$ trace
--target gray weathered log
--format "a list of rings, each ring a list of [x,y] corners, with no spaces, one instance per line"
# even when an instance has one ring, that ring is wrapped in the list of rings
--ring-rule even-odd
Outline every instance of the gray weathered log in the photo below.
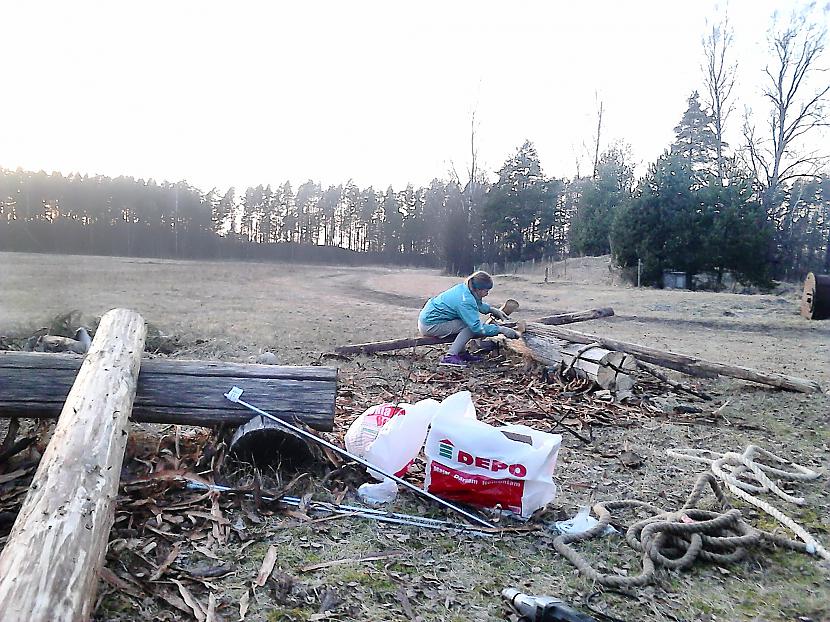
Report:
[[[548,325],[560,325],[614,316],[614,310],[609,307],[605,308],[600,308],[561,314],[543,317],[532,321],[532,323],[538,323]]]
[[[455,338],[455,334],[444,338],[428,337],[422,337],[379,341],[335,347],[335,352],[342,355],[361,354],[369,354],[386,351],[391,351],[413,347],[451,343]],[[535,321],[544,324],[558,325],[578,322],[605,317],[614,316],[613,308],[601,308],[542,317]]]
[[[652,348],[638,344],[620,341],[553,326],[537,325],[533,327],[540,333],[575,343],[596,343],[608,349],[629,353],[648,363],[672,369],[698,377],[706,377],[727,376],[788,390],[807,393],[820,392],[821,388],[817,382],[799,377],[775,373],[762,372],[751,368],[710,361],[679,353]]]
[[[298,367],[168,359],[149,359],[142,362],[132,417],[132,421],[209,426],[224,423],[233,426],[241,425],[250,419],[250,411],[225,399],[223,394],[235,385],[243,388],[249,401],[276,416],[288,419],[296,418],[310,427],[325,431],[332,430],[337,386],[337,368],[310,366]],[[52,418],[57,417],[81,363],[80,358],[57,354],[0,352],[0,417],[14,416]]]
[[[41,460],[28,493],[0,557],[0,619],[41,622],[88,620],[95,602],[95,594],[114,515],[114,507],[129,426],[128,419],[134,397],[146,332],[144,320],[137,313],[124,309],[114,309],[103,316],[90,350],[67,397],[53,436]]]

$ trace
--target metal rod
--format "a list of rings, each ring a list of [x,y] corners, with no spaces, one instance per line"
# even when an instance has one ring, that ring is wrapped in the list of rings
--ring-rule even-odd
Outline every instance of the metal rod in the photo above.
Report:
[[[468,519],[478,524],[490,528],[494,527],[491,523],[425,490],[393,474],[387,472],[382,469],[336,445],[289,423],[240,399],[243,392],[241,388],[235,386],[224,396],[230,401],[241,405],[259,414],[268,418],[300,435],[324,446],[374,471],[378,472],[399,484],[456,512]]]
[[[307,504],[311,511],[361,517],[380,521],[434,529],[457,531],[472,531],[489,535],[490,531],[477,526],[444,520],[406,514],[390,512],[385,510],[320,501],[312,501]],[[211,490],[219,492],[231,492],[253,497],[253,493],[231,487],[215,484],[203,484],[198,482],[188,481],[187,487],[196,490]],[[299,507],[302,502],[301,498],[288,496],[276,497],[262,495],[261,499],[272,502],[278,502],[293,507]],[[489,529],[498,529],[496,526]]]

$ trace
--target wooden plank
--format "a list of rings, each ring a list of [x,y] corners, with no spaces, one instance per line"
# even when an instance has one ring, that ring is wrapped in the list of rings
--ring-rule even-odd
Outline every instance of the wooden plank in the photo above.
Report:
[[[156,359],[142,364],[131,418],[135,421],[209,426],[221,423],[240,425],[250,419],[250,411],[225,399],[223,394],[236,385],[244,389],[251,402],[276,416],[289,420],[297,419],[318,430],[330,431],[333,427],[337,385],[337,369],[316,366],[294,367]],[[60,355],[7,352],[0,356],[0,416],[9,417],[15,416],[49,418],[57,418],[82,359]]]
[[[144,320],[137,313],[124,309],[114,309],[103,316],[95,338],[68,396],[53,436],[41,460],[26,498],[0,557],[0,619],[39,622],[89,619],[95,600],[95,595],[114,514],[114,507],[127,437],[128,419],[135,393],[146,331]]]

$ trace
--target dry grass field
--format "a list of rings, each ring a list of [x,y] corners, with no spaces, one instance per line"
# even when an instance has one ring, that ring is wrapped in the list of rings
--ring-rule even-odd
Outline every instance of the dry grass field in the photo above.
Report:
[[[507,381],[518,387],[527,379],[520,362],[505,354],[460,373],[437,369],[441,348],[430,348],[347,360],[326,356],[339,344],[414,336],[417,313],[426,298],[458,282],[435,271],[381,267],[360,268],[0,253],[0,342],[17,343],[60,314],[78,308],[90,324],[111,307],[128,307],[140,312],[180,358],[251,361],[263,351],[273,352],[281,364],[320,364],[340,367],[341,395],[333,441],[340,442],[346,425],[368,405],[392,399],[442,398],[461,389],[476,391]],[[483,538],[443,534],[346,519],[306,525],[277,513],[248,526],[256,541],[243,549],[232,545],[213,552],[234,569],[211,582],[223,620],[239,620],[239,602],[270,544],[279,547],[278,568],[304,596],[289,602],[269,583],[251,598],[247,620],[509,620],[498,595],[501,587],[516,586],[529,593],[554,595],[577,606],[597,590],[551,549],[552,536],[541,533]],[[794,286],[764,295],[638,289],[620,285],[604,259],[577,259],[556,267],[546,284],[542,273],[498,276],[488,303],[515,297],[522,306],[517,316],[529,319],[558,312],[612,306],[616,316],[573,326],[577,330],[740,365],[806,377],[830,390],[830,322],[809,322],[798,316],[799,291]],[[668,459],[665,449],[682,445],[736,452],[753,442],[803,465],[830,473],[830,396],[786,393],[736,380],[720,379],[694,382],[715,397],[700,418],[668,415],[593,426],[593,442],[586,445],[565,433],[556,473],[560,492],[548,516],[572,515],[579,506],[614,498],[635,498],[665,507],[680,507],[700,469]],[[816,559],[785,551],[754,550],[746,560],[724,568],[702,563],[685,572],[664,572],[656,585],[623,594],[607,591],[592,597],[594,605],[619,619],[656,621],[775,620],[830,620],[830,574]],[[181,619],[181,614],[159,599],[130,597],[102,583],[96,620]],[[830,540],[830,479],[826,476],[796,487],[808,504],[783,508],[829,546]],[[636,573],[640,562],[620,537],[609,537],[582,547],[592,559],[620,572]],[[403,557],[300,572],[301,566],[393,549],[405,551]],[[397,511],[416,513],[429,510],[407,493],[393,502]],[[617,458],[624,448],[643,456],[642,465],[629,469]],[[321,613],[320,596],[328,589],[339,595],[340,605]],[[752,509],[745,514],[759,527],[776,529],[775,522]],[[553,422],[534,421],[532,425],[547,429]],[[320,492],[313,481],[304,492]]]

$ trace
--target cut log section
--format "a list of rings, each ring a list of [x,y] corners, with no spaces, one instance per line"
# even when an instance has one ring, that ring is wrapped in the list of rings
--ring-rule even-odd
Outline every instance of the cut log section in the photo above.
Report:
[[[151,359],[142,362],[132,417],[132,421],[210,426],[223,423],[232,426],[242,425],[250,419],[250,411],[225,399],[224,394],[234,385],[242,387],[252,403],[274,415],[289,420],[296,419],[313,428],[324,431],[332,431],[337,387],[337,368],[311,366],[299,367],[165,359]],[[51,418],[57,417],[81,365],[81,359],[57,354],[0,352],[0,416]]]
[[[240,461],[247,462],[259,467],[270,466],[280,470],[296,471],[314,462],[323,460],[323,454],[318,445],[310,443],[300,435],[263,416],[257,415],[236,430],[229,445],[229,451]]]
[[[830,318],[830,275],[818,275],[811,272],[806,276],[800,309],[802,317],[812,320],[821,320]]]
[[[621,352],[613,351],[594,345],[575,344],[552,337],[539,330],[542,325],[529,322],[521,340],[505,340],[507,347],[525,356],[546,366],[553,366],[562,363],[577,370],[580,376],[589,378],[602,388],[613,391],[627,391],[632,389],[635,383],[633,374],[637,367],[637,361],[632,355]]]
[[[114,309],[103,316],[90,350],[67,397],[53,436],[41,460],[26,498],[0,557],[0,620],[53,621],[88,620],[94,605],[96,589],[114,515],[114,506],[127,438],[128,420],[135,393],[146,328],[140,315],[126,309]]]
[[[670,351],[660,350],[637,344],[597,336],[559,327],[529,324],[528,330],[533,329],[541,334],[575,343],[596,344],[607,349],[629,353],[648,363],[676,370],[693,376],[708,377],[727,376],[788,390],[807,393],[821,392],[821,387],[817,382],[799,377],[775,373],[768,373],[745,367],[710,361]]]
[[[436,345],[454,342],[455,334],[444,338],[428,337],[422,337],[379,341],[335,347],[335,353],[343,355],[368,354],[420,346]],[[540,318],[537,322],[546,324],[557,325],[579,322],[605,317],[614,316],[614,311],[610,308],[602,308],[561,314]],[[508,316],[518,308],[518,302],[509,298],[501,308]]]

